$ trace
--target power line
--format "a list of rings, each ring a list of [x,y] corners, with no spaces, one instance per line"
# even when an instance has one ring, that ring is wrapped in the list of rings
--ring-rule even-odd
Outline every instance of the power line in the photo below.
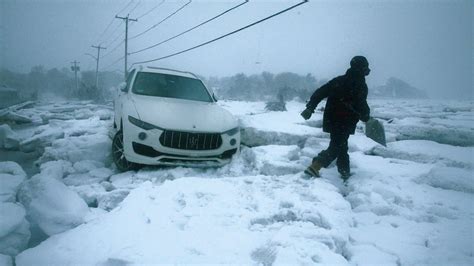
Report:
[[[128,12],[131,13],[141,4],[141,1],[139,0],[135,6]]]
[[[111,46],[118,40],[123,36],[123,33],[119,33],[107,46]],[[119,27],[121,25],[120,23]]]
[[[118,30],[122,24],[124,22],[120,22],[120,23],[116,25],[116,26],[106,38],[103,39],[105,40],[101,42],[104,43],[112,37]],[[110,46],[112,43],[112,42],[106,45]],[[118,38],[116,36],[116,38],[114,40]],[[120,36],[120,33],[119,34]]]
[[[228,9],[221,13],[197,25],[174,36],[167,39],[158,43],[139,50],[129,53],[129,55],[138,53],[155,47],[174,39],[187,33],[210,22],[239,7],[249,2],[250,1],[246,0],[245,1],[229,9]]]
[[[113,24],[114,20],[115,22],[114,17],[113,17],[103,32],[99,35],[98,40],[100,40],[105,34],[112,24]],[[127,5],[126,5],[115,14],[118,14],[125,10],[131,3],[133,3],[134,0],[130,0],[132,1],[129,1]]]
[[[140,19],[145,16],[152,12],[157,8],[162,5],[165,1],[166,0],[162,0],[159,4],[152,8],[148,11],[141,15],[136,18],[139,19]]]
[[[109,52],[103,55],[102,58],[103,58],[111,54],[126,41],[124,40],[122,40],[122,41],[112,48]]]
[[[122,57],[121,57],[105,67],[104,66],[104,70],[107,69],[121,61],[121,60],[125,58],[123,55]]]
[[[233,31],[221,36],[211,40],[181,51],[165,56],[158,58],[150,60],[142,61],[134,63],[131,65],[147,63],[164,59],[178,55],[198,48],[206,45],[211,43],[229,36],[258,24],[288,11],[308,2],[310,0],[303,0],[303,1],[290,7],[257,21],[248,25]]]
[[[122,12],[131,5],[134,1],[135,0],[130,0],[132,1],[128,1],[130,2],[119,11],[116,13],[117,15],[121,13]]]
[[[146,33],[159,25],[183,9],[193,1],[191,0],[190,0],[178,9],[163,19],[159,22],[150,27],[144,31],[134,36],[129,38],[129,40],[134,39]]]

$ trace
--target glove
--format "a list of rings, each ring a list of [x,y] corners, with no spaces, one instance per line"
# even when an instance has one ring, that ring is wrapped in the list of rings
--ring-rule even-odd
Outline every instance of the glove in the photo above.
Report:
[[[313,115],[312,114],[314,111],[311,110],[307,108],[307,109],[304,110],[301,114],[302,117],[306,120],[311,119],[309,118]]]

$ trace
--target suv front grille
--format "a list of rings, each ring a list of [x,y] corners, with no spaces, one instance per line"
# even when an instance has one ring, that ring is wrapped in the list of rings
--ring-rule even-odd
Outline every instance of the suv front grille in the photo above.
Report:
[[[220,133],[194,133],[175,131],[169,130],[165,130],[161,135],[159,139],[161,144],[166,147],[177,149],[188,150],[211,150],[219,148],[222,144],[222,139]]]

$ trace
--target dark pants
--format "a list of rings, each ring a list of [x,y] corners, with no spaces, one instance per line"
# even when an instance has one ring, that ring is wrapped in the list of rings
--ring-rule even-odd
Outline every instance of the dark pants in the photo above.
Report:
[[[316,160],[324,167],[328,167],[331,163],[333,161],[337,158],[337,162],[336,162],[339,173],[346,174],[350,173],[350,164],[348,152],[348,143],[349,133],[331,133],[330,138],[331,138],[330,143],[328,149],[320,152],[317,157],[313,158],[313,161]]]

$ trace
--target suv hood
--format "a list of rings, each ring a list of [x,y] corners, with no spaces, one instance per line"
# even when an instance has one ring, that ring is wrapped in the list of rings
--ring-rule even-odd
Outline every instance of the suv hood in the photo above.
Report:
[[[133,95],[133,103],[138,114],[137,118],[143,121],[154,125],[164,129],[197,132],[213,132],[220,133],[238,126],[238,123],[231,113],[214,103],[203,102],[161,97]]]

